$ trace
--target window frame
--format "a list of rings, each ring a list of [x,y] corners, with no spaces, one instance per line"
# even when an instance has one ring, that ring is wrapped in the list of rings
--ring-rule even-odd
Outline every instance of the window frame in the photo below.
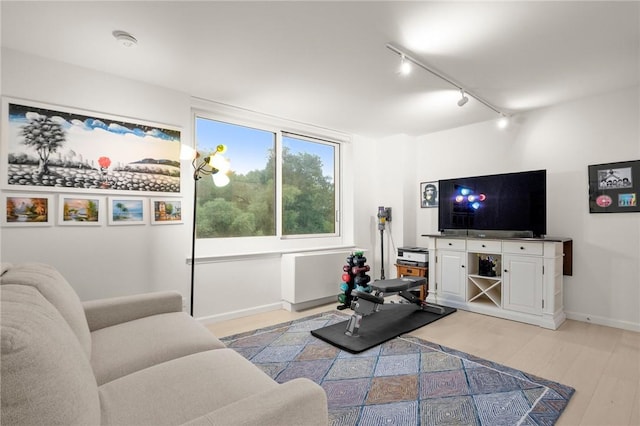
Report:
[[[275,134],[276,166],[275,210],[276,234],[271,236],[232,237],[218,238],[197,238],[196,244],[200,257],[241,256],[265,253],[278,253],[340,247],[346,244],[343,226],[343,213],[344,209],[342,169],[344,146],[350,142],[350,137],[346,134],[251,111],[199,99],[192,101],[192,148],[197,150],[196,125],[197,118],[209,119],[234,125],[272,132]],[[335,233],[320,234],[282,235],[282,215],[283,211],[282,200],[282,139],[285,134],[289,136],[318,143],[334,145],[334,174],[335,204],[334,213]],[[189,162],[190,172],[186,176],[192,176],[191,164]],[[194,217],[191,211],[191,222]],[[193,186],[196,183],[191,179]]]

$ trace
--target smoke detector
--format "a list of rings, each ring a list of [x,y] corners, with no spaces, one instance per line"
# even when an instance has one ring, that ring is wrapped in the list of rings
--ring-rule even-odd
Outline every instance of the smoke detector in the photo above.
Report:
[[[111,33],[117,41],[124,47],[129,48],[135,47],[137,44],[137,39],[129,33],[125,31],[116,30]]]

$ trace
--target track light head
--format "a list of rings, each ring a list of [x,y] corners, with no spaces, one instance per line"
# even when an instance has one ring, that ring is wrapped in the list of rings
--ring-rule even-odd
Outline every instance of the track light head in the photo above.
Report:
[[[459,101],[457,103],[458,106],[461,107],[465,105],[469,100],[469,99],[465,94],[464,90],[461,90],[460,93],[461,93],[461,97]]]
[[[411,70],[411,63],[406,59],[405,55],[401,55],[401,63],[399,71],[401,75],[406,75],[410,74]]]
[[[500,118],[498,119],[497,124],[498,128],[503,129],[505,129],[509,124],[509,117],[503,114],[502,114]]]

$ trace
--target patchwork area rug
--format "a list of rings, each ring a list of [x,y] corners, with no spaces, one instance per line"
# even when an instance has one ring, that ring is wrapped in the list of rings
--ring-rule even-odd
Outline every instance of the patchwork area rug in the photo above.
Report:
[[[337,312],[325,313],[221,339],[227,346],[236,350],[280,383],[300,377],[306,377],[321,385],[327,394],[331,425],[515,425],[554,425],[575,391],[571,387],[547,380],[414,337],[403,335],[361,353],[353,354],[339,349],[311,335],[310,331],[345,320],[346,315]]]

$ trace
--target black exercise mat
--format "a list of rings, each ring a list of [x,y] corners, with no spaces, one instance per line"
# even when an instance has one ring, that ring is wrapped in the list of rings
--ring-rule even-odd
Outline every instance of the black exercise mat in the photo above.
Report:
[[[421,310],[416,304],[407,304],[397,303],[393,304],[382,304],[379,312],[363,317],[357,337],[347,336],[345,332],[349,320],[311,331],[312,335],[348,352],[357,353],[364,351],[398,336],[412,331],[446,316],[456,311],[456,308],[444,307],[445,312],[441,314]]]

